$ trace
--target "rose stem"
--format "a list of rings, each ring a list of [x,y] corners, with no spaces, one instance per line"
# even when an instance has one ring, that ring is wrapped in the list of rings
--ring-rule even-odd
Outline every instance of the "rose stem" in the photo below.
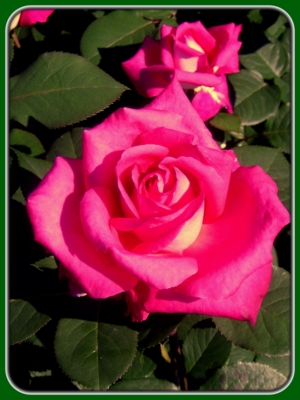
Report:
[[[13,39],[15,43],[17,48],[21,48],[21,45],[17,36],[15,32],[13,32],[12,35],[12,39]]]
[[[174,370],[176,382],[177,386],[178,386],[183,390],[188,390],[188,384],[185,371],[184,361],[179,341],[177,330],[177,328],[175,328],[175,330],[170,334],[169,338],[170,350],[171,360]]]

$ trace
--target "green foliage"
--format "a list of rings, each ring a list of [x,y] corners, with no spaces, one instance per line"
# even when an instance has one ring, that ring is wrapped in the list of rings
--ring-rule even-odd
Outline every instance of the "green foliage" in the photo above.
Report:
[[[273,41],[279,38],[286,30],[286,26],[285,26],[288,21],[287,20],[282,14],[280,14],[277,19],[275,23],[268,28],[265,32],[265,33],[267,37],[270,41]]]
[[[42,259],[32,264],[31,265],[42,271],[44,268],[49,269],[57,269],[58,267],[55,261],[54,256],[49,256],[49,257]]]
[[[128,11],[118,10],[110,13],[101,18],[96,20],[87,28],[82,37],[80,47],[82,55],[94,64],[98,65],[101,59],[101,50],[111,48],[118,46],[123,46],[141,43],[146,35],[153,36],[157,30],[151,20],[145,19],[140,16],[134,11]]]
[[[185,314],[151,314],[148,318],[143,325],[139,323],[136,327],[139,331],[139,348],[143,349],[155,346],[156,345],[161,342],[169,336],[179,324],[182,320]]]
[[[291,358],[290,356],[278,357],[275,358],[266,356],[258,355],[255,360],[257,363],[261,364],[265,364],[276,370],[288,378],[290,374],[291,368]]]
[[[255,125],[267,119],[275,114],[280,102],[280,90],[275,86],[271,86],[264,82],[262,75],[256,71],[251,71],[241,70],[239,74],[228,75],[229,79],[235,90],[236,98],[234,108],[235,114],[242,116],[242,125]]]
[[[136,353],[137,341],[137,333],[125,326],[112,325],[100,322],[66,318],[59,321],[55,339],[55,351],[57,359],[63,370],[66,374],[85,388],[95,390],[105,390],[125,373],[132,363]]]
[[[290,165],[279,149],[274,149],[261,146],[246,146],[244,147],[235,148],[234,150],[241,165],[250,166],[259,165],[265,172],[269,174],[276,183],[278,188],[278,196],[288,210],[290,207]]]
[[[222,336],[218,330],[214,328],[207,328],[205,329],[197,328],[190,330],[183,344],[182,350],[184,356],[186,371],[190,373],[190,375],[196,378],[205,378],[205,372],[210,369],[221,367],[226,361],[230,353],[231,347],[231,342],[227,341],[224,336]]]
[[[9,304],[9,337],[11,345],[22,342],[28,338],[33,335],[45,325],[51,319],[48,315],[38,312],[28,301],[22,300],[11,300]]]
[[[51,168],[53,164],[54,163],[41,159],[35,158],[16,150],[14,150],[14,152],[17,156],[20,167],[25,169],[37,176],[37,177],[41,179],[48,173]]]
[[[275,77],[274,80],[275,85],[278,86],[281,92],[281,101],[285,103],[285,104],[290,103],[291,99],[291,89],[290,91],[291,85],[291,78],[290,73],[286,73],[286,74],[281,77],[282,78]]]
[[[222,367],[216,374],[201,387],[201,390],[214,391],[269,391],[278,389],[285,384],[287,380],[285,376],[268,366],[255,363],[238,363]]]
[[[160,9],[154,10],[146,9],[142,9],[140,10],[136,10],[135,12],[138,16],[143,17],[146,19],[153,20],[161,20],[169,18],[177,13],[176,12],[175,10]]]
[[[263,18],[260,13],[260,10],[256,9],[257,10],[251,10],[247,15],[248,18],[251,23],[255,23],[260,24],[263,22]]]
[[[255,353],[245,349],[239,347],[234,345],[232,345],[229,357],[226,362],[227,365],[234,364],[240,362],[250,362],[254,361],[255,357]]]
[[[272,43],[264,46],[252,54],[246,55],[241,55],[240,60],[241,64],[249,70],[254,70],[258,72],[266,79],[271,79],[275,77],[280,77],[285,69],[288,62],[288,56],[286,51],[284,47],[279,43]]]
[[[273,276],[269,291],[264,299],[258,315],[256,323],[253,327],[247,322],[232,320],[224,318],[213,318],[216,325],[219,330],[228,340],[232,341],[235,345],[263,355],[272,356],[287,356],[290,352],[290,276],[288,272],[278,267],[273,267]]]
[[[222,113],[224,112],[219,112],[216,116],[212,118],[209,122],[211,125],[219,129],[236,133],[241,133],[241,126],[242,120],[240,116],[232,114]]]
[[[72,128],[71,132],[67,132],[58,138],[52,145],[46,157],[46,159],[53,162],[57,156],[73,158],[80,158],[82,153],[82,136],[83,128]]]
[[[26,200],[20,187],[16,190],[16,191],[12,196],[11,198],[16,201],[23,205],[26,205]]]
[[[290,105],[285,104],[280,107],[276,115],[267,120],[265,124],[265,129],[266,129],[265,133],[267,136],[270,144],[274,147],[278,148],[282,151],[289,154],[291,150],[291,112]]]
[[[49,128],[56,128],[74,123],[87,118],[102,110],[118,99],[126,88],[108,75],[83,58],[73,54],[57,53],[53,52],[40,56],[26,71],[10,79],[10,117],[26,126],[32,117]]]
[[[9,39],[9,61],[11,62],[13,60],[14,56],[14,43],[13,39]]]
[[[111,386],[109,390],[114,391],[171,391],[176,391],[180,389],[172,383],[164,380],[154,379],[156,378],[150,378],[146,379],[141,378],[139,379],[126,380],[118,382],[112,386]]]
[[[43,154],[45,151],[42,144],[38,138],[34,135],[32,133],[28,132],[18,129],[13,129],[10,134],[9,143],[10,141],[10,146],[18,150],[18,149],[22,149],[27,154],[33,157]]]
[[[192,327],[197,324],[197,323],[209,318],[208,316],[204,316],[195,314],[187,314],[183,319],[178,326],[177,331],[179,339],[181,340],[185,339],[186,336]]]
[[[156,366],[155,362],[153,361],[148,357],[139,351],[137,351],[134,359],[132,364],[126,373],[123,375],[122,380],[128,380],[143,379],[148,378],[151,376],[152,379],[153,375],[153,371],[155,370]]]

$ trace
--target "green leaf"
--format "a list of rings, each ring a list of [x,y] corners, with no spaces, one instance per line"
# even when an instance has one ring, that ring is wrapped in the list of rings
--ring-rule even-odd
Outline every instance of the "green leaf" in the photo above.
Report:
[[[290,210],[290,165],[279,149],[274,149],[262,146],[246,146],[233,149],[241,165],[246,166],[250,166],[259,165],[265,172],[269,174],[276,183],[278,187],[278,196],[287,209]]]
[[[16,201],[22,204],[22,205],[26,205],[26,200],[20,187],[16,190],[16,191],[12,196],[11,198]]]
[[[159,313],[155,314],[151,314],[146,321],[142,324],[138,323],[136,327],[139,331],[139,347],[143,349],[144,348],[152,347],[161,342],[168,336],[169,336],[180,323],[184,316],[183,314],[162,314]]]
[[[39,178],[41,179],[48,173],[51,168],[53,164],[53,163],[48,161],[32,157],[16,150],[13,150],[15,153],[17,155],[20,167],[21,167],[31,172]]]
[[[282,37],[280,42],[284,47],[286,50],[289,55],[291,51],[291,32],[290,28],[287,28]]]
[[[123,375],[132,363],[136,353],[137,339],[137,333],[125,326],[109,324],[96,321],[89,321],[74,319],[60,319],[55,338],[55,351],[57,359],[63,370],[69,377],[88,389],[97,390],[105,390],[118,379]]]
[[[239,73],[230,75],[228,77],[234,88],[236,95],[236,99],[234,108],[235,114],[239,114],[242,118],[242,125],[255,125],[274,115],[280,103],[280,90],[276,87],[272,87],[266,84],[259,73],[255,71],[251,71],[241,70]]]
[[[141,353],[138,350],[131,366],[125,374],[123,375],[122,380],[127,380],[140,379],[147,378],[152,374],[156,367],[156,364],[148,357]]]
[[[222,130],[231,132],[240,133],[241,133],[241,125],[242,121],[241,117],[237,115],[220,112],[208,122],[215,127]]]
[[[174,15],[176,14],[176,10],[172,10],[160,9],[152,10],[146,9],[142,9],[140,10],[136,10],[135,12],[137,16],[143,17],[150,20],[160,20],[169,18]]]
[[[245,140],[247,144],[251,144],[258,136],[258,134],[256,130],[251,126],[245,126],[244,129],[244,134]]]
[[[290,103],[291,99],[290,88],[291,90],[291,78],[290,73],[284,74],[281,78],[275,77],[274,80],[275,85],[278,86],[281,92],[281,101],[285,103]]]
[[[271,356],[285,356],[289,354],[290,350],[290,277],[289,273],[281,268],[273,266],[273,276],[269,291],[263,301],[256,323],[253,328],[248,322],[239,321],[223,318],[213,318],[216,326],[224,336],[238,346],[260,354]]]
[[[196,378],[204,378],[207,370],[212,368],[221,367],[226,361],[230,353],[231,347],[231,343],[224,338],[216,328],[209,328],[203,329],[197,328],[190,330],[183,343],[182,352],[184,356],[186,371]]]
[[[38,337],[37,335],[32,335],[34,336],[30,336],[26,341],[26,342],[38,347],[42,348],[46,348],[46,347],[43,343]]]
[[[286,66],[288,62],[288,56],[286,51],[284,47],[279,43],[272,43],[264,46],[258,50],[254,53],[247,55],[240,55],[239,59],[240,59],[241,64],[249,70],[253,70],[257,71],[266,79],[271,79],[275,77],[275,76],[280,77]]]
[[[23,341],[27,339],[33,335],[47,323],[51,318],[47,315],[43,314],[39,312],[28,302],[24,300],[11,300],[9,304],[9,321],[10,319],[9,328],[10,344],[12,345]]]
[[[280,14],[277,19],[275,23],[272,25],[264,32],[267,38],[271,41],[275,40],[273,39],[278,39],[286,29],[286,28],[285,24],[288,22],[286,18],[282,15]]]
[[[251,10],[247,15],[247,17],[251,23],[255,23],[260,24],[263,22],[263,18],[260,13],[260,10],[256,9],[258,10]]]
[[[11,63],[14,57],[14,41],[13,39],[9,39],[9,59]]]
[[[34,135],[31,133],[21,130],[17,129],[13,129],[10,134],[10,146],[17,148],[15,149],[26,148],[23,151],[27,150],[29,155],[34,156],[32,157],[37,156],[43,154],[45,151],[42,144],[38,138]]]
[[[250,362],[254,361],[255,357],[255,353],[236,346],[234,345],[232,345],[231,351],[228,359],[226,363],[227,365],[234,364],[238,362]]]
[[[216,374],[203,385],[200,390],[207,391],[269,391],[278,389],[286,383],[287,379],[284,375],[266,365],[262,365],[257,363],[238,363],[223,367],[215,373]]]
[[[94,64],[98,65],[101,59],[101,49],[112,48],[118,46],[123,46],[141,43],[147,35],[152,36],[156,30],[154,24],[150,21],[136,15],[135,11],[130,11],[118,10],[110,13],[101,18],[96,20],[90,24],[83,34],[80,45],[82,55]]]
[[[265,131],[264,133],[267,137],[270,144],[275,147],[286,153],[290,154],[291,148],[291,114],[290,105],[282,105],[279,109],[275,116],[267,120],[265,124]]]
[[[82,153],[82,134],[83,128],[75,128],[70,131],[64,134],[57,139],[52,145],[46,157],[47,160],[54,162],[55,158],[58,156],[73,158],[80,158]]]
[[[273,357],[271,358],[266,356],[258,355],[255,361],[260,364],[265,364],[276,370],[288,378],[290,374],[291,370],[291,360],[290,356],[280,357]]]
[[[16,34],[19,40],[21,40],[27,37],[31,32],[31,26],[27,26],[21,27],[20,26],[16,28],[15,27],[14,31]]]
[[[93,12],[92,13],[92,14],[94,17],[98,19],[98,18],[102,18],[104,16],[105,12],[106,11],[98,10]]]
[[[30,264],[40,270],[44,269],[42,268],[51,269],[57,269],[58,267],[54,258],[54,256],[49,256],[49,257],[42,259],[32,264]]]
[[[160,380],[155,378],[141,379],[126,380],[118,382],[109,388],[110,391],[177,391],[180,389],[172,383],[165,380]]]
[[[45,35],[39,32],[38,29],[37,30],[35,26],[33,26],[32,29],[32,34],[35,41],[38,42],[43,41],[45,39]]]
[[[116,100],[126,88],[101,70],[83,58],[74,54],[52,52],[41,55],[31,66],[22,73],[12,78],[10,86],[10,117],[26,126],[32,117],[49,128],[56,128],[75,123],[87,118],[101,111]]]
[[[184,340],[187,334],[193,326],[202,321],[202,320],[209,319],[209,317],[195,314],[190,314],[185,316],[178,326],[177,331],[178,336],[179,340]]]

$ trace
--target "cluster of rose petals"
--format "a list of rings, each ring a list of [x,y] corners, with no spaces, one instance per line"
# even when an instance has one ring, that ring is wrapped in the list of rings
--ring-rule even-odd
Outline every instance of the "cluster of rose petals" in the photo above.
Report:
[[[146,37],[139,51],[130,59],[122,64],[126,73],[134,85],[139,94],[146,97],[156,97],[170,82],[174,74],[184,89],[192,89],[195,94],[191,102],[204,122],[214,116],[221,108],[226,107],[228,112],[232,114],[232,108],[229,97],[226,74],[239,72],[239,65],[238,52],[242,43],[237,40],[243,26],[232,23],[207,29],[198,21],[193,23],[183,23],[176,28],[165,25],[161,27],[161,39],[156,41],[149,37]]]
[[[50,15],[55,11],[52,9],[29,9],[21,12],[19,23],[20,26],[28,26],[33,25],[37,23],[45,23]]]
[[[53,167],[28,199],[27,206],[36,239],[62,262],[62,273],[74,285],[93,298],[105,298],[126,292],[126,298],[133,320],[142,321],[152,312],[179,313],[195,313],[227,317],[255,322],[259,308],[269,286],[272,268],[272,244],[277,234],[289,221],[289,214],[278,198],[276,183],[259,167],[241,167],[233,151],[222,151],[185,95],[178,81],[174,80],[150,105],[141,109],[121,108],[99,125],[83,133],[83,159],[57,158]]]

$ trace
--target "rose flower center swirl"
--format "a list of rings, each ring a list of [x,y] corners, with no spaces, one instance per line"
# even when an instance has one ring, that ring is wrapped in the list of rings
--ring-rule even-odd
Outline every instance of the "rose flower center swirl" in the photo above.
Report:
[[[120,233],[120,241],[126,232],[136,239],[127,240],[126,243],[131,243],[130,250],[142,254],[150,254],[170,252],[180,253],[195,241],[200,232],[204,214],[204,192],[201,181],[201,177],[197,176],[189,164],[189,157],[173,157],[169,149],[160,145],[152,144],[148,144],[140,146],[136,146],[124,151],[116,167],[122,212],[124,217],[110,218],[110,225]],[[193,164],[198,162],[194,159]]]

